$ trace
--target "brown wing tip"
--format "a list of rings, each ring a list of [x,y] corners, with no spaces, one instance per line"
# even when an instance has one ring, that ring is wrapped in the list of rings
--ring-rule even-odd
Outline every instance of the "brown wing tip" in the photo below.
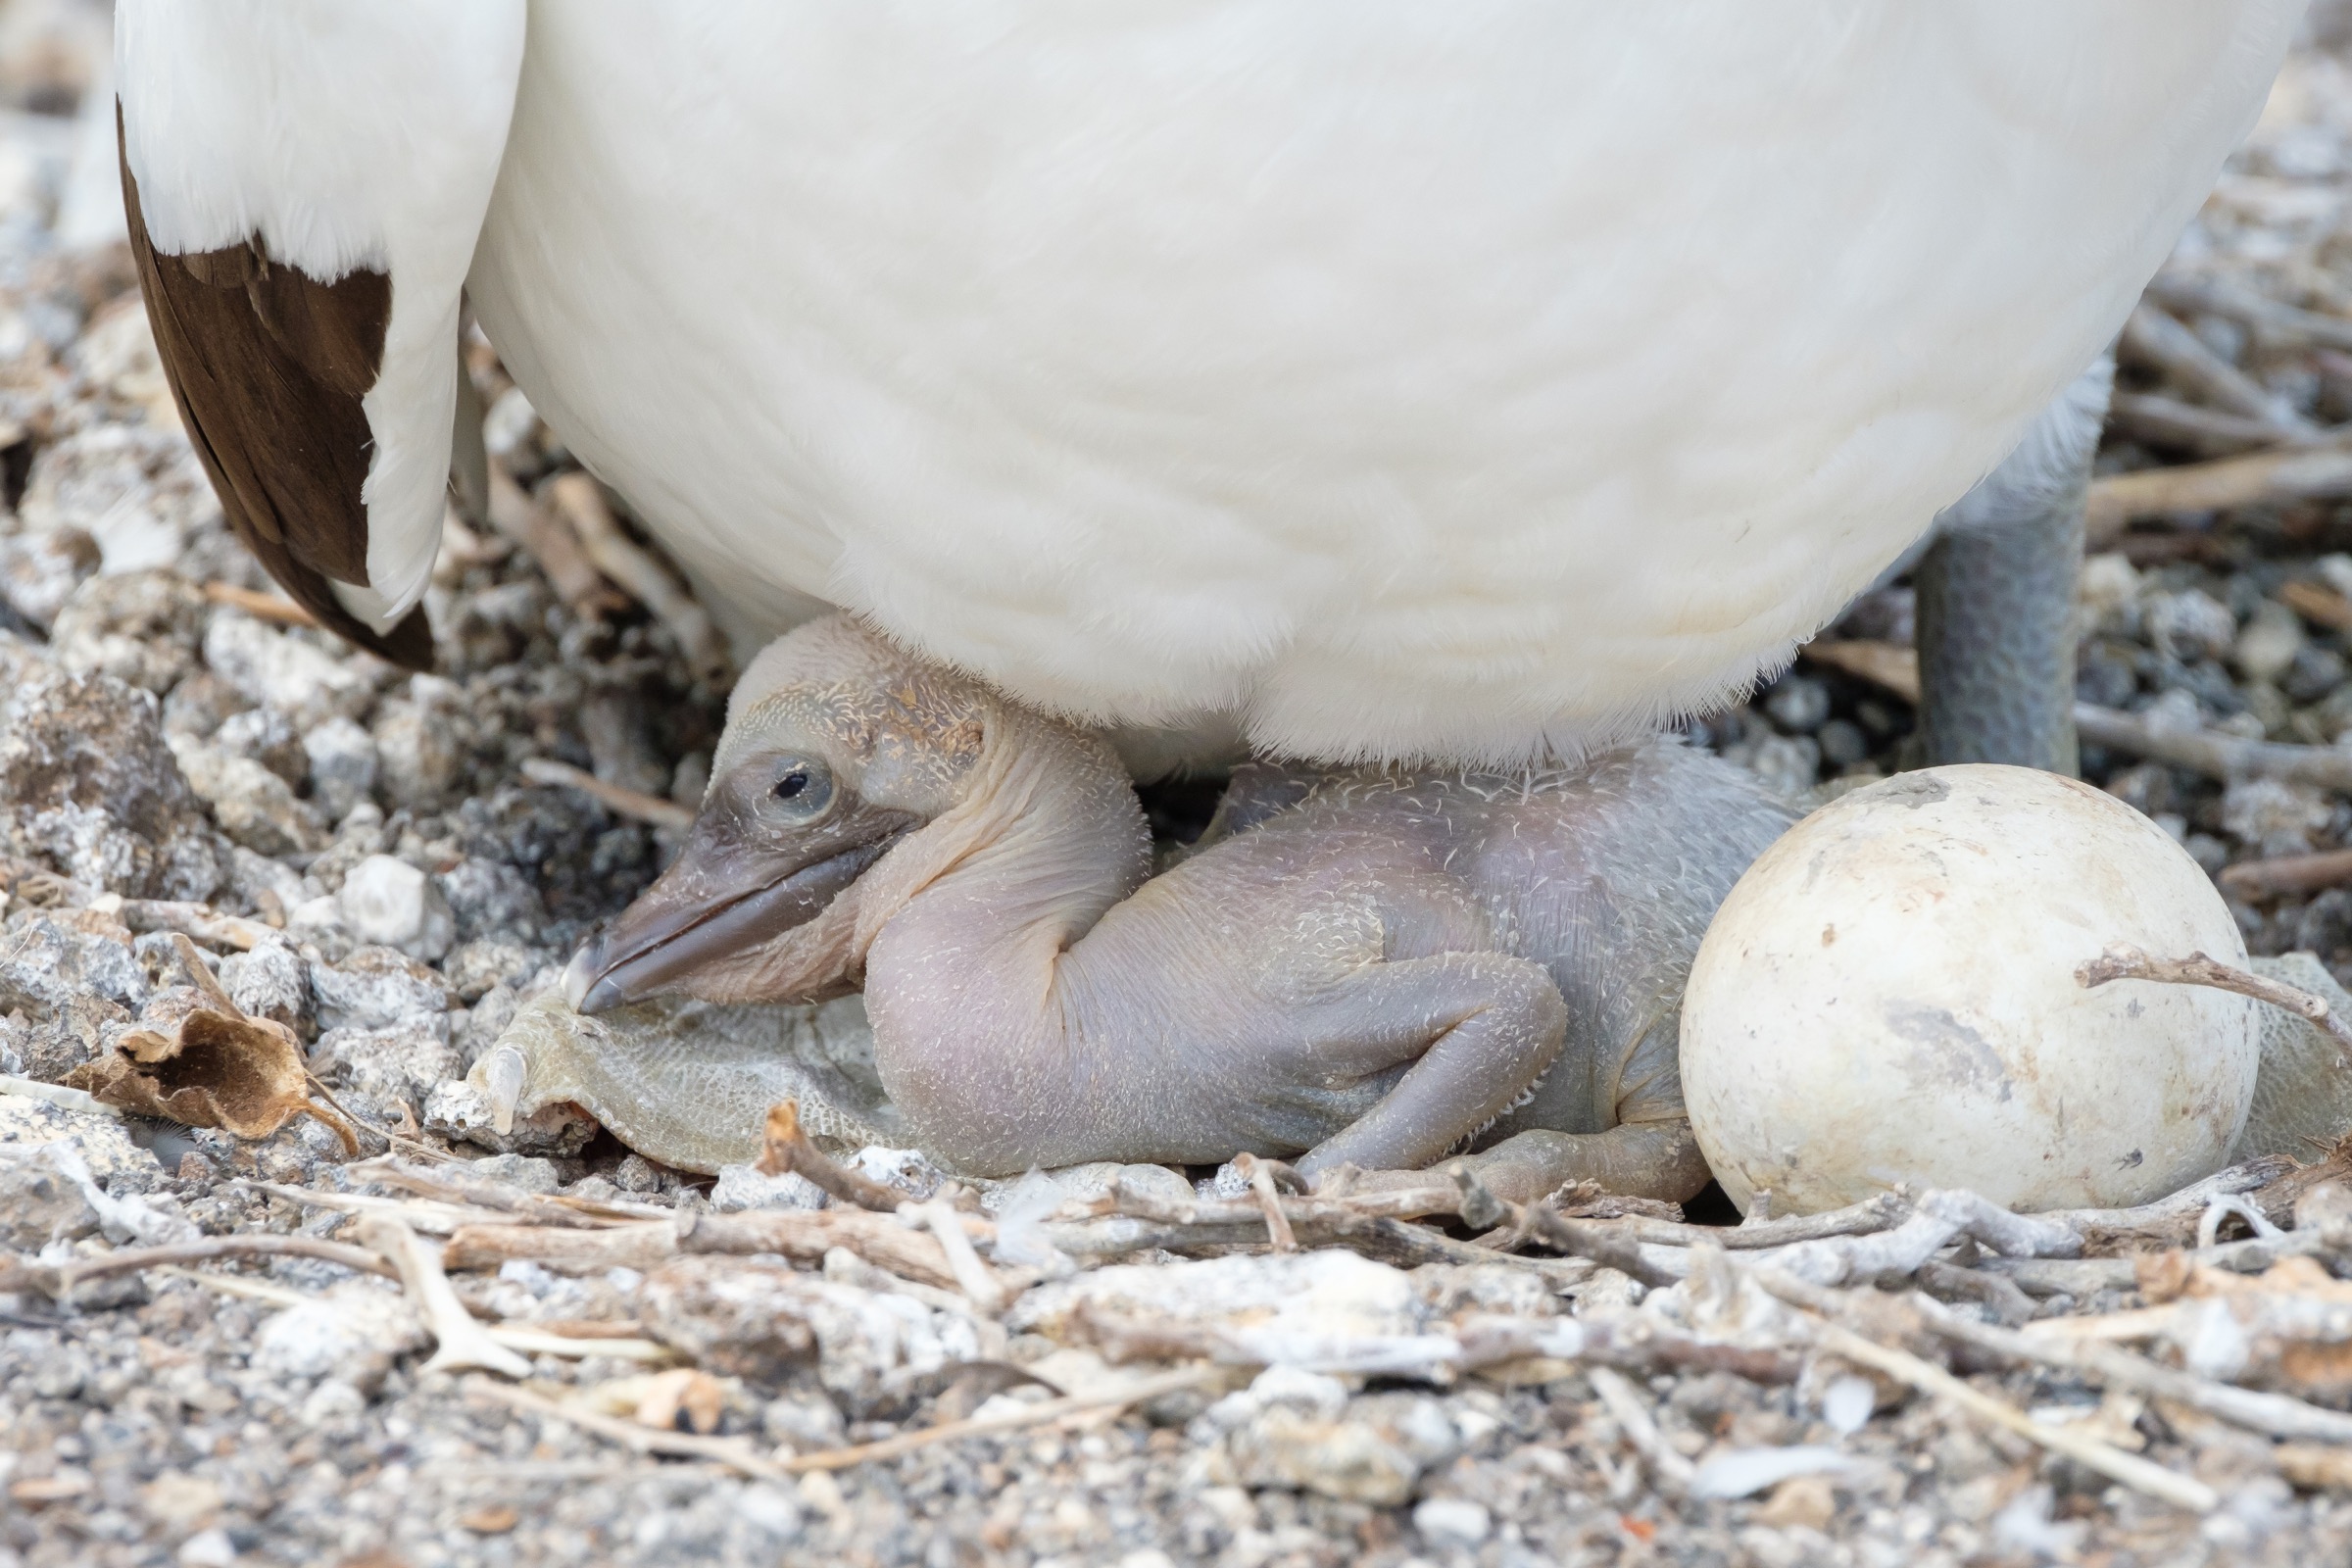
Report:
[[[299,569],[278,570],[278,563],[264,561],[294,599],[315,614],[325,628],[348,641],[405,669],[431,673],[436,663],[432,630],[421,607],[414,609],[388,632],[379,633],[345,610],[327,587],[324,579]]]

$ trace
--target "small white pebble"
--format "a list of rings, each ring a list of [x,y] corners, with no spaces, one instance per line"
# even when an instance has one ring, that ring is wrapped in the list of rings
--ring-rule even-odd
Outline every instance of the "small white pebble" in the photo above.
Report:
[[[1325,1420],[1335,1419],[1348,1403],[1348,1388],[1336,1378],[1289,1366],[1270,1366],[1255,1378],[1247,1392],[1260,1408],[1281,1405],[1294,1406]]]
[[[755,1484],[744,1488],[737,1497],[735,1503],[737,1513],[749,1523],[776,1542],[788,1541],[799,1533],[802,1521],[800,1505],[791,1494],[774,1487]]]
[[[1845,1375],[1832,1380],[1824,1391],[1821,1403],[1823,1420],[1840,1436],[1849,1436],[1858,1431],[1867,1423],[1876,1405],[1876,1391],[1869,1381],[1859,1376]]]
[[[440,890],[424,872],[390,855],[369,855],[347,874],[337,901],[345,922],[360,942],[392,947],[414,958],[430,962],[445,956],[455,937],[455,919]]]
[[[1489,1509],[1479,1503],[1461,1498],[1429,1498],[1414,1508],[1413,1518],[1416,1529],[1434,1546],[1475,1547],[1486,1540],[1493,1528]]]
[[[236,1547],[224,1529],[215,1527],[198,1532],[183,1543],[176,1553],[176,1561],[184,1568],[232,1568],[237,1555]]]

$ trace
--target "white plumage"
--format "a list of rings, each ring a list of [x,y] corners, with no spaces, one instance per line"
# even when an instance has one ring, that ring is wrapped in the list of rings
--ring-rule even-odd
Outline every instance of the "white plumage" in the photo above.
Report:
[[[631,500],[740,636],[769,632],[835,603],[1050,710],[1123,725],[1238,719],[1263,748],[1323,758],[1444,756],[1504,760],[1578,748],[1708,703],[1777,663],[1989,467],[2108,340],[2261,104],[2300,0],[2011,0],[1572,3],[1567,0],[973,0],[949,8],[861,0],[545,0],[529,5],[503,150],[482,110],[503,103],[480,43],[522,0],[469,2],[470,31],[353,0],[203,7],[124,0],[120,35],[129,159],[156,231],[220,241],[189,217],[218,179],[267,235],[302,226],[309,187],[256,185],[222,118],[266,119],[377,161],[337,232],[371,233],[392,264],[396,326],[413,284],[402,258],[471,237],[462,186],[496,168],[466,282],[482,322],[524,390],[573,451]],[[422,588],[394,564],[428,556],[440,510],[369,477],[370,574],[395,607]],[[368,405],[383,455],[446,445],[447,409]],[[269,49],[160,52],[165,17],[178,29],[273,37]],[[415,48],[361,50],[348,21],[415,17]],[[369,128],[402,92],[407,156]],[[202,61],[234,90],[164,90]]]

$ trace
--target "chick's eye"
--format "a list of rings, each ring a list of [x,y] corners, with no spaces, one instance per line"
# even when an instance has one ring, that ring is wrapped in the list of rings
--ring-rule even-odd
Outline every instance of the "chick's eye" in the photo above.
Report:
[[[833,781],[825,764],[813,760],[793,758],[781,760],[768,792],[772,808],[791,822],[810,821],[827,809],[834,794]]]

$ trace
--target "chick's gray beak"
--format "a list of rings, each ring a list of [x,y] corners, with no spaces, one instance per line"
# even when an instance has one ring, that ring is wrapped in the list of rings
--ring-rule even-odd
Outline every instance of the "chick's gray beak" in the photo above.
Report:
[[[813,918],[916,823],[906,814],[858,805],[792,844],[762,846],[738,814],[717,806],[699,818],[676,861],[605,931],[580,948],[564,973],[565,996],[576,1010],[590,1014],[665,992],[682,990],[697,971],[752,950]]]

